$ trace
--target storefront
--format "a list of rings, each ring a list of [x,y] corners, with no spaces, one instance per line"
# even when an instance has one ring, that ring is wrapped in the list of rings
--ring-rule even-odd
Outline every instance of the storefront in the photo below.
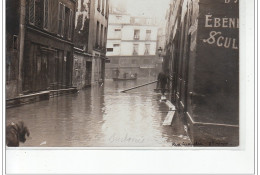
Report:
[[[167,56],[170,61],[170,66],[172,81],[172,87],[171,91],[173,95],[172,101],[174,102],[180,114],[183,115],[187,123],[191,137],[194,143],[199,143],[205,145],[213,145],[218,146],[218,144],[231,145],[235,146],[239,144],[239,37],[239,5],[238,0],[197,0],[193,1],[185,0],[179,2],[177,11],[182,15],[176,16],[174,25],[172,28],[177,30],[171,31],[172,37],[168,43],[167,48]]]

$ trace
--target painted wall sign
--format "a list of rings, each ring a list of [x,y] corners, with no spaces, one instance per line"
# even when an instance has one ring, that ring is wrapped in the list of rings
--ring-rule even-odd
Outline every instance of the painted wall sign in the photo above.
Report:
[[[201,24],[204,24],[200,26],[202,30],[204,30],[207,35],[203,38],[202,39],[203,42],[209,45],[213,45],[221,48],[228,49],[232,49],[236,50],[239,49],[239,43],[238,34],[239,26],[238,5],[238,0],[218,0],[213,2],[218,4],[210,9],[212,10],[206,10],[205,13],[202,18]],[[211,5],[206,3],[205,5]]]
[[[196,52],[192,54],[196,55],[195,63],[193,91],[199,94],[205,95],[206,98],[196,97],[193,98],[193,104],[197,104],[192,110],[193,115],[196,116],[196,120],[204,122],[211,121],[218,123],[225,123],[237,125],[239,122],[239,49],[239,4],[238,0],[199,0],[199,9]]]

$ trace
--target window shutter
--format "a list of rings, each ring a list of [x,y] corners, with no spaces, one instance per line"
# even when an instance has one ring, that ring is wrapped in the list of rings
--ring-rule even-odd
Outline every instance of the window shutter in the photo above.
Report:
[[[73,14],[71,9],[70,8],[69,20],[69,24],[68,35],[68,39],[71,39],[72,33],[72,24]]]
[[[64,36],[64,32],[65,18],[65,6],[66,5],[62,4],[62,30],[60,31],[62,31],[61,35]]]
[[[29,0],[29,22],[30,24],[34,24],[35,18],[35,0]]]
[[[49,10],[49,0],[44,0],[44,29],[48,29],[48,24]]]

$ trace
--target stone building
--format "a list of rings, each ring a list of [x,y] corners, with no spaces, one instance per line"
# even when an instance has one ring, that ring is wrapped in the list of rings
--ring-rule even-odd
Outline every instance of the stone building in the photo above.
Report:
[[[21,79],[21,72],[19,72],[19,64],[20,50],[19,39],[21,35],[20,30],[20,28],[21,2],[20,2],[16,0],[10,0],[6,1],[6,31],[6,84],[6,98],[12,98],[16,96],[20,93],[21,93],[21,90],[18,90],[18,83],[22,81],[20,80],[19,82],[19,76]],[[12,14],[13,15],[8,15],[8,14]]]
[[[104,77],[106,54],[106,43],[108,23],[109,11],[109,0],[77,0],[77,6],[75,22],[75,33],[74,38],[75,42],[74,53],[74,60],[73,81],[73,85],[80,89],[91,85],[91,84],[104,81]]]
[[[107,47],[108,52],[107,55],[110,60],[110,63],[106,64],[106,78],[111,78],[115,77],[115,72],[118,68],[120,72],[120,76],[121,78],[125,72],[129,75],[137,73],[138,77],[143,76],[155,76],[156,61],[158,60],[158,56],[156,56],[157,38],[157,28],[158,28],[153,19],[145,17],[140,17],[132,16],[124,12],[115,10],[111,11],[109,21],[109,33],[107,41],[108,42]]]
[[[178,113],[185,121],[188,127],[188,131],[195,146],[198,145],[224,146],[235,146],[239,145],[239,42],[239,0],[172,0],[170,7],[168,11],[167,20],[166,44],[165,48],[166,52],[166,57],[165,61],[170,71],[171,85],[171,99],[178,109]]]
[[[90,9],[90,17],[89,26],[91,26],[89,29],[89,43],[88,47],[89,51],[92,56],[92,83],[100,82],[104,82],[105,72],[106,51],[107,37],[108,28],[109,6],[109,0],[93,0],[93,4],[91,0]]]
[[[74,30],[73,25],[75,10],[75,1],[73,0],[20,0],[8,0],[6,8],[7,10],[7,21],[6,25],[7,29],[6,41],[7,45],[6,59],[7,74],[6,91],[7,99],[10,98],[15,97],[20,94],[24,94],[42,91],[52,89],[65,89],[72,86],[72,71],[73,49],[73,36]]]
[[[79,89],[86,87],[91,85],[92,67],[92,54],[90,53],[88,48],[90,43],[89,42],[89,33],[90,25],[89,27],[90,17],[90,10],[91,0],[77,0],[76,3],[75,24],[74,43],[75,41],[74,50],[73,72],[73,86],[77,87]]]

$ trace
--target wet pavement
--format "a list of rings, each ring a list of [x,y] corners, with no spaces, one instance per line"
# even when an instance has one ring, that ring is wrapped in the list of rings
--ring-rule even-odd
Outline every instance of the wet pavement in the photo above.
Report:
[[[95,85],[90,88],[81,91],[77,94],[73,94],[52,98],[48,100],[13,108],[6,109],[6,122],[16,122],[22,119],[29,128],[31,135],[25,143],[20,145],[24,147],[32,146],[39,147],[161,147],[184,146],[191,146],[189,138],[183,128],[183,124],[181,119],[175,117],[173,120],[173,126],[163,126],[162,124],[169,110],[166,104],[160,101],[161,94],[154,92],[156,84],[150,85],[130,91],[126,93],[122,93],[119,91],[152,81],[155,79],[138,79],[137,81],[117,82],[110,80],[106,80],[105,84],[101,85]]]

